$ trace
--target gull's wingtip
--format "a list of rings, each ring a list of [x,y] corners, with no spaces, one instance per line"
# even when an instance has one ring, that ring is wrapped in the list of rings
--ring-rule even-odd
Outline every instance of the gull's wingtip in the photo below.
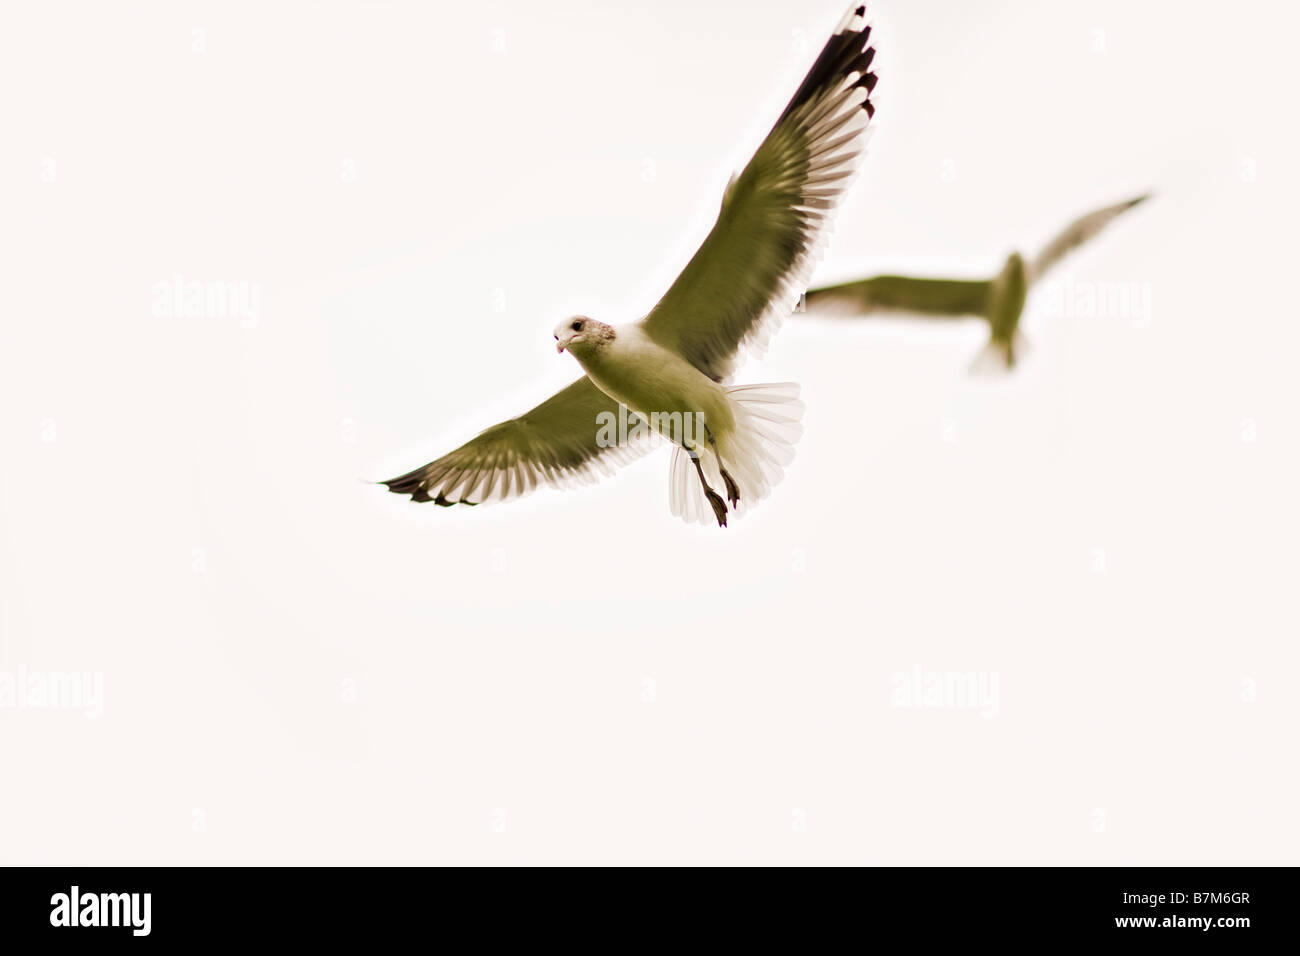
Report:
[[[865,25],[866,3],[852,3],[836,27],[835,34],[841,34],[847,32],[860,32]]]
[[[441,490],[435,495],[430,494],[421,477],[420,471],[389,480],[374,482],[373,484],[385,486],[389,492],[401,495],[408,495],[411,501],[417,503],[426,503],[431,502],[437,506],[446,508],[461,504],[472,508],[482,502],[460,499],[454,500],[446,497]]]
[[[416,471],[391,479],[375,482],[375,484],[385,486],[390,493],[410,496],[411,500],[417,502],[425,502],[434,500],[427,492],[423,486],[423,469],[417,469]]]

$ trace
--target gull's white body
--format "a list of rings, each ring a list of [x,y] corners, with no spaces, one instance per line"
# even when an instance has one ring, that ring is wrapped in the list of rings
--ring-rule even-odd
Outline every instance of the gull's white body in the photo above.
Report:
[[[691,522],[708,523],[714,515],[695,476],[692,455],[697,456],[711,484],[721,484],[724,467],[739,482],[744,494],[730,509],[738,514],[767,496],[793,458],[795,444],[802,431],[800,420],[803,410],[798,386],[788,383],[727,387],[713,380],[680,354],[659,344],[637,323],[613,327],[582,317],[583,331],[574,334],[565,322],[555,330],[560,350],[568,350],[579,362],[588,378],[605,394],[638,415],[676,446],[670,472],[670,512]],[[689,415],[694,427],[682,428]]]
[[[614,327],[614,337],[605,344],[585,348],[571,343],[568,348],[594,383],[607,395],[648,419],[650,413],[702,413],[716,440],[720,443],[729,438],[735,424],[735,417],[725,388],[708,377],[686,359],[650,339],[637,323]]]

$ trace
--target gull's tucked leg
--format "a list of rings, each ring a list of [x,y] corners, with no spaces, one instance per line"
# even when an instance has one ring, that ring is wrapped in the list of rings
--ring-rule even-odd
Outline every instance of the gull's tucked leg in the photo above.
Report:
[[[725,467],[720,457],[715,439],[707,424],[704,424],[705,434],[717,460],[721,476],[725,484],[728,499],[732,508],[738,504],[740,497],[738,486]]]
[[[710,486],[705,477],[700,460],[698,451],[683,443],[683,447],[687,450],[695,466],[706,497],[712,508],[720,527],[727,527],[726,517],[727,511],[726,503]]]

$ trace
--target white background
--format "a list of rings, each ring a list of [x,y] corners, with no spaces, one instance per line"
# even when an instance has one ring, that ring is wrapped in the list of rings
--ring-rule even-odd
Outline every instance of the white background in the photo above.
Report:
[[[327,3],[8,4],[0,33],[3,345],[0,349],[0,669],[102,673],[104,711],[0,708],[0,859],[15,863],[551,862],[1212,864],[1296,862],[1297,472],[1294,42],[1300,15],[1275,3],[876,2],[879,127],[818,279],[900,270],[956,275],[991,274],[1012,247],[1031,251],[1077,213],[1154,187],[1157,199],[1123,218],[1052,277],[1077,283],[1137,282],[1151,294],[1150,318],[1046,316],[1040,288],[1023,321],[1034,349],[1015,376],[992,382],[965,374],[985,335],[979,324],[790,322],[738,380],[802,382],[808,428],[784,484],[729,530],[684,525],[667,514],[666,450],[595,486],[477,510],[420,507],[370,484],[433,458],[576,377],[549,330],[572,311],[627,322],[649,309],[708,230],[728,174],[745,163],[842,13],[841,2],[534,3]],[[260,319],[157,317],[153,287],[175,277],[257,284]],[[898,707],[896,676],[917,669],[997,678],[997,709]]]

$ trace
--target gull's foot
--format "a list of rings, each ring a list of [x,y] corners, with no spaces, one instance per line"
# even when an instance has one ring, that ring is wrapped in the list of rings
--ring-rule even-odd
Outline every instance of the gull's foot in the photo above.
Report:
[[[711,505],[720,527],[727,527],[727,522],[726,518],[727,510],[725,502],[717,493],[710,489],[706,489],[705,493],[708,500]]]
[[[725,484],[727,497],[733,510],[740,500],[740,495],[738,487],[731,475],[724,469],[720,470],[721,476]]]

